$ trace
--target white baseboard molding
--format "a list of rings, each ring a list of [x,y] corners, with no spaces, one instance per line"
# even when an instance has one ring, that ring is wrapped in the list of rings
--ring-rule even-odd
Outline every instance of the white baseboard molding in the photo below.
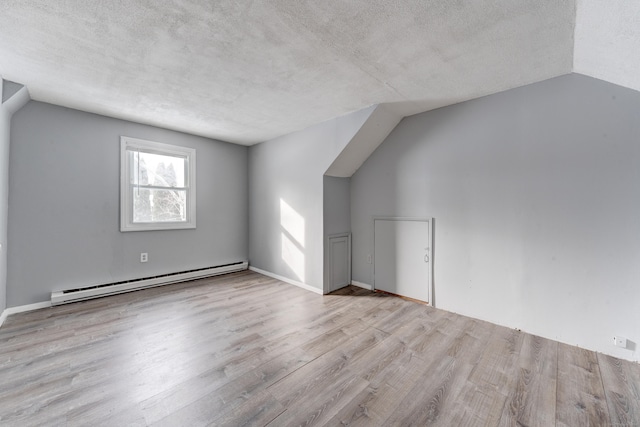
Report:
[[[323,294],[323,291],[319,289],[295,280],[290,279],[265,270],[260,269],[249,265],[249,270],[284,282],[321,295]]]
[[[0,328],[4,322],[9,315],[24,312],[36,310],[44,308],[48,308],[52,306],[50,301],[45,301],[43,302],[35,303],[21,306],[11,307],[5,309],[0,316]]]
[[[363,288],[369,290],[373,290],[373,286],[365,283],[352,280],[351,283],[352,285]]]

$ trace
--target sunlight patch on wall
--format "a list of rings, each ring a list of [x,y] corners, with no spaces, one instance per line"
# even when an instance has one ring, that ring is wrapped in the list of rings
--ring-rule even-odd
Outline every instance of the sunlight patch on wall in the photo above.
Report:
[[[280,204],[281,226],[291,237],[297,243],[304,249],[305,244],[305,219],[282,199],[280,199]]]
[[[280,199],[280,217],[282,231],[281,234],[281,257],[301,282],[305,283],[305,256],[304,252],[305,236],[305,221],[303,217],[288,204],[284,200]]]
[[[294,244],[284,232],[281,234],[282,244],[281,254],[282,252],[282,258],[291,269],[297,277],[298,280],[304,283],[305,279],[305,259],[303,251]]]

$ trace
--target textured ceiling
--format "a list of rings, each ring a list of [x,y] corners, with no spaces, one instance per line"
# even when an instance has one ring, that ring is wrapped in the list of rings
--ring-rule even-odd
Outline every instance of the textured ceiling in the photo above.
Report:
[[[579,0],[577,6],[577,15],[575,35],[574,72],[584,74],[636,90],[640,90],[640,2],[627,0]]]
[[[606,43],[620,18],[629,21],[621,40],[638,46],[638,6],[627,0],[558,1],[554,0],[403,0],[313,0],[213,1],[203,0],[139,1],[65,0],[1,0],[0,5],[0,76],[27,85],[33,99],[242,144],[252,144],[375,104],[387,103],[399,114],[408,115],[572,72],[574,68],[574,30],[577,16],[585,21],[577,23],[576,61],[587,75],[609,77],[632,87],[640,87],[637,48],[633,68],[612,71],[599,61],[611,59]],[[604,33],[593,36],[602,48],[592,54],[589,50],[591,29]],[[618,7],[614,13],[606,9],[614,2]],[[633,8],[635,16],[630,18],[624,9]],[[600,15],[610,20],[601,26]],[[623,63],[627,54],[616,57]]]

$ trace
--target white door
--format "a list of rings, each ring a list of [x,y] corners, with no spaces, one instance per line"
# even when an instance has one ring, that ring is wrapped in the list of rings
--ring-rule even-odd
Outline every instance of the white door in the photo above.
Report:
[[[351,260],[350,235],[330,236],[328,240],[329,248],[329,293],[346,286],[350,284],[351,278]]]
[[[375,219],[374,244],[374,285],[375,289],[431,303],[431,282],[432,274],[431,251],[431,220]]]

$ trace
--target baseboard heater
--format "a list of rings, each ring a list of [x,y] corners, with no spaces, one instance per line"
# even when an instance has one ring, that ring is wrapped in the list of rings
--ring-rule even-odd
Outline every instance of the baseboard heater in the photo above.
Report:
[[[111,295],[180,282],[225,274],[245,270],[248,268],[248,261],[234,263],[179,272],[117,282],[61,291],[51,292],[51,305],[57,305]]]

